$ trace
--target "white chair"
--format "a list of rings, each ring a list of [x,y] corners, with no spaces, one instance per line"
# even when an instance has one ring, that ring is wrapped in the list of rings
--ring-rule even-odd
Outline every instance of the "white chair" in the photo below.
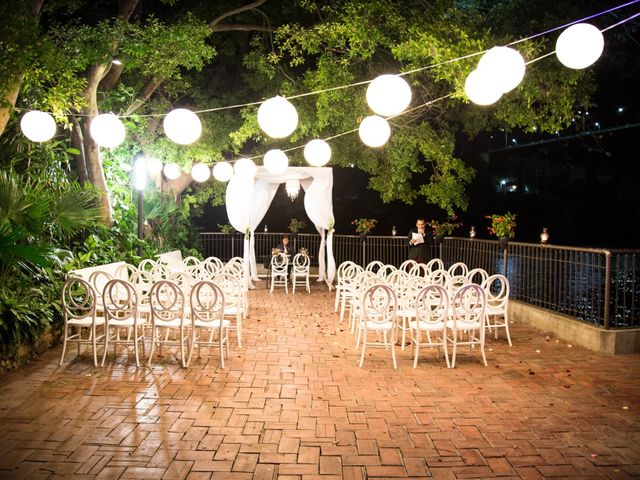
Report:
[[[70,277],[65,282],[62,291],[62,300],[64,323],[63,347],[59,365],[62,365],[68,342],[77,343],[77,355],[80,355],[80,344],[89,344],[92,348],[94,365],[98,366],[97,355],[97,341],[103,339],[104,335],[98,336],[96,327],[104,325],[104,317],[96,317],[97,295],[94,289],[88,282],[76,277]],[[82,334],[83,328],[88,330],[88,338],[83,338]]]
[[[485,351],[485,327],[486,305],[486,296],[483,288],[475,284],[467,284],[458,291],[451,301],[451,305],[450,309],[453,314],[453,318],[447,321],[447,342],[453,345],[451,364],[451,368],[455,368],[455,365],[458,345],[468,345],[471,349],[477,345],[480,349],[484,365],[487,366]]]
[[[244,308],[245,306],[241,280],[235,276],[227,273],[223,273],[216,276],[213,281],[223,292],[225,301],[224,312],[224,318],[229,318],[231,322],[230,326],[236,330],[238,346],[242,348],[242,320],[245,315]]]
[[[375,261],[371,261],[367,266],[366,264],[365,270],[368,271],[375,273],[382,267],[385,265],[380,261],[376,260],[373,260]]]
[[[212,257],[208,257],[203,261],[213,266],[215,271],[219,271],[220,270],[224,267],[224,263],[217,257],[211,256]]]
[[[138,312],[140,315],[144,315],[150,318],[151,312],[149,301],[149,293],[155,281],[155,280],[151,272],[142,270],[139,270],[131,276],[130,282],[134,287],[138,295]]]
[[[380,267],[376,273],[378,277],[382,279],[386,279],[389,274],[396,270],[397,270],[395,266],[388,264],[386,264],[381,267]]]
[[[178,271],[170,274],[168,280],[169,280],[177,284],[182,290],[186,297],[188,296],[192,287],[195,282],[194,278],[189,272],[185,271]]]
[[[184,265],[186,269],[200,264],[201,260],[196,257],[192,256],[187,256],[189,257],[183,258],[182,262]]]
[[[435,258],[426,263],[427,270],[431,273],[437,270],[444,270],[444,264],[442,260],[438,258]]]
[[[418,264],[417,263],[416,261],[412,259],[408,259],[401,264],[398,269],[404,271],[408,273],[414,265]]]
[[[403,288],[396,290],[398,302],[397,316],[400,321],[396,323],[398,328],[401,332],[401,350],[405,350],[405,345],[406,333],[411,331],[410,325],[411,319],[416,318],[415,302],[419,293],[428,283],[428,279],[424,277],[416,276],[408,278]]]
[[[495,329],[495,338],[498,339],[498,328],[505,328],[509,346],[512,346],[509,329],[508,308],[510,290],[509,281],[504,275],[498,274],[490,276],[484,283],[483,286],[486,296],[487,301],[486,306],[486,327],[489,329]]]
[[[448,278],[445,282],[444,287],[448,294],[449,298],[453,298],[459,289],[465,285],[471,283],[469,279],[466,276],[458,275],[456,276],[452,276]]]
[[[362,267],[354,263],[345,269],[342,276],[340,288],[340,321],[344,320],[345,311],[354,295],[354,288],[355,290],[354,282],[359,274],[365,271]]]
[[[448,272],[451,277],[458,276],[465,276],[467,275],[469,270],[468,269],[467,265],[462,262],[458,262],[453,264],[449,267]]]
[[[340,303],[341,293],[344,288],[345,273],[349,270],[353,268],[352,266],[357,265],[351,261],[345,261],[340,264],[337,269],[336,274],[335,299],[334,297],[334,311],[338,313],[338,308]]]
[[[107,283],[111,280],[113,280],[113,276],[109,273],[101,270],[98,270],[91,273],[88,280],[89,283],[93,288],[98,296],[101,297],[105,287]],[[98,298],[97,303],[97,311],[102,313],[102,300]]]
[[[482,286],[486,281],[490,275],[484,269],[480,268],[474,268],[468,272],[466,276],[471,282]]]
[[[127,263],[126,263],[116,268],[115,273],[115,278],[118,278],[130,281],[131,277],[138,271],[138,267]]]
[[[349,327],[352,334],[357,330],[356,343],[356,349],[359,341],[361,314],[360,316],[362,298],[367,289],[371,286],[376,284],[380,284],[381,280],[372,272],[364,270],[357,275],[352,284],[353,288],[352,294],[348,301],[349,317]]]
[[[409,275],[413,277],[424,277],[424,278],[428,277],[429,273],[429,269],[428,268],[425,264],[421,263],[416,263],[416,264],[412,266],[409,272]]]
[[[152,259],[143,259],[138,266],[138,270],[145,271],[152,271],[153,269],[157,264],[157,262]]]
[[[400,296],[400,292],[405,288],[407,283],[410,279],[415,277],[410,277],[408,273],[405,270],[399,269],[395,270],[388,275],[385,280],[385,284],[391,287],[399,298]]]
[[[119,279],[109,280],[102,295],[105,314],[105,335],[104,350],[101,365],[104,366],[110,341],[114,343],[114,357],[118,344],[124,344],[133,345],[136,359],[136,366],[140,366],[139,355],[139,344],[141,342],[143,357],[145,353],[144,328],[145,320],[139,315],[138,308],[139,297],[134,286],[129,282]],[[120,331],[124,328],[128,333],[126,339],[120,338]],[[111,336],[111,329],[115,330]]]
[[[159,345],[159,353],[162,354],[162,345],[180,346],[181,362],[183,367],[186,367],[186,353],[185,344],[188,340],[187,330],[188,326],[185,309],[185,297],[184,292],[181,286],[174,282],[169,280],[161,280],[154,284],[149,294],[149,299],[151,310],[151,322],[152,328],[150,352],[147,365],[151,364],[156,343]],[[179,340],[171,340],[167,334],[163,339],[160,330],[162,327],[167,333],[174,329],[179,335]]]
[[[432,272],[429,276],[429,280],[431,284],[435,284],[444,287],[447,283],[450,278],[449,274],[446,270],[440,269]]]
[[[377,284],[368,288],[364,294],[361,301],[361,309],[362,319],[361,324],[362,346],[362,350],[359,363],[359,367],[363,366],[367,346],[376,347],[390,347],[392,360],[394,370],[397,366],[395,351],[395,325],[394,320],[396,315],[397,301],[395,294],[387,285]],[[369,332],[376,333],[376,341],[369,341]],[[381,332],[383,335],[384,342],[379,341]]]
[[[420,347],[425,346],[431,348],[436,347],[438,357],[441,346],[444,350],[447,368],[450,367],[447,345],[446,325],[449,312],[449,300],[447,292],[443,287],[436,285],[428,285],[420,291],[416,299],[415,309],[416,311],[416,319],[410,322],[410,326],[412,334],[412,344],[414,351],[414,361],[413,368],[417,367]],[[422,342],[422,335],[425,332],[428,340],[426,344]],[[435,342],[432,337],[432,333],[435,337]]]
[[[206,346],[210,347],[215,346],[219,348],[221,367],[224,368],[224,353],[225,345],[229,356],[229,330],[230,322],[224,319],[225,300],[224,294],[218,285],[211,281],[204,280],[196,283],[191,290],[190,299],[191,327],[191,341],[186,366],[189,366],[194,347],[198,345],[198,358],[201,358],[201,347]],[[219,341],[213,342],[213,336],[215,332]],[[203,339],[204,332],[208,333],[209,339]]]
[[[292,293],[295,294],[296,283],[304,284],[308,293],[310,293],[309,277],[310,269],[310,260],[308,255],[301,253],[299,253],[294,256],[291,274]]]
[[[288,259],[287,255],[280,253],[271,257],[271,279],[270,292],[271,294],[276,286],[284,287],[287,294],[288,294]]]

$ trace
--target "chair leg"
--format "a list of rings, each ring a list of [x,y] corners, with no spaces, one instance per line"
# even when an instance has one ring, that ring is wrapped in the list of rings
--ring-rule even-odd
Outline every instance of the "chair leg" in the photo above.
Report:
[[[447,338],[447,334],[446,330],[442,330],[442,340],[445,357],[447,368],[451,368],[448,352]]]
[[[339,301],[340,295],[340,288],[336,288],[335,298],[334,303],[334,312],[338,312]]]
[[[505,329],[508,341],[510,347],[512,346],[512,342],[510,336],[509,328],[509,324],[508,315],[506,311],[505,310],[504,315]]]
[[[457,331],[454,331],[453,344],[453,350],[451,364],[451,368],[455,368],[456,355],[457,351]]]
[[[397,370],[397,364],[395,352],[395,334],[396,330],[393,326],[390,332],[391,338],[391,353],[393,364],[393,368]]]
[[[156,325],[154,324],[152,325],[151,342],[150,351],[147,363],[150,367],[155,347],[156,339],[157,341],[156,334]]]
[[[106,357],[108,349],[109,335],[109,329],[107,324],[105,322],[105,336],[104,349],[101,363],[101,367],[104,367]]]
[[[236,318],[236,323],[237,337],[238,347],[242,349],[242,330],[241,319],[239,315],[237,315]]]
[[[96,328],[94,324],[91,328],[92,332],[92,349],[93,353],[94,365],[96,368],[98,364],[97,359],[97,355],[96,332]]]
[[[406,332],[407,324],[408,321],[406,317],[402,317],[402,339],[401,350],[404,351],[405,347],[405,336]]]
[[[367,335],[366,326],[363,333],[362,348],[361,357],[359,363],[359,364],[360,369],[363,365],[363,363],[365,355],[367,340]],[[358,334],[360,334],[360,330],[359,329]]]
[[[479,332],[480,338],[480,347],[484,366],[488,366],[485,353],[485,335],[484,328],[481,328],[481,331]]]
[[[64,336],[64,338],[62,354],[60,360],[59,365],[62,365],[64,358],[66,350],[67,345],[68,333],[68,326],[65,321]]]
[[[419,354],[421,332],[419,328],[416,329],[415,348],[415,356],[414,361],[413,368],[416,368],[417,366]]]
[[[136,362],[136,366],[139,367],[140,365],[139,359],[138,340],[138,326],[137,326],[134,321],[133,331],[134,341],[134,349]]]
[[[189,366],[191,360],[194,347],[195,343],[195,327],[192,325],[191,337],[191,341],[188,350],[188,354],[186,363],[186,367],[190,367]]]

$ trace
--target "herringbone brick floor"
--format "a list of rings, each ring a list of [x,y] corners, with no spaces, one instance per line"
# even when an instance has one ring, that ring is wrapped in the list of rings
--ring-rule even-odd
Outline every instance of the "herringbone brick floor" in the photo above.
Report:
[[[93,368],[88,356],[72,358],[58,368],[59,347],[21,370],[6,374],[0,381],[0,475],[13,479],[283,479],[345,478],[350,479],[406,477],[444,479],[467,478],[640,478],[640,356],[603,356],[578,348],[518,324],[513,325],[514,346],[509,348],[504,340],[489,340],[488,367],[482,366],[477,355],[460,355],[456,370],[449,370],[427,350],[417,369],[412,368],[409,350],[398,352],[398,371],[392,371],[387,350],[372,350],[359,370],[351,336],[332,310],[332,294],[315,284],[313,294],[286,295],[280,290],[271,295],[262,286],[251,294],[252,311],[245,327],[243,349],[233,348],[225,370],[220,369],[215,351],[182,370],[170,354],[151,368],[138,368],[125,353],[103,368]]]

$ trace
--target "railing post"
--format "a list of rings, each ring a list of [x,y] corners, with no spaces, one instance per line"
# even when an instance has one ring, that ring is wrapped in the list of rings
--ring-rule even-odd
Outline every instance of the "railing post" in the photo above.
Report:
[[[234,255],[235,249],[235,233],[231,233],[229,237],[230,238],[231,246],[231,258],[235,257],[235,253]]]
[[[361,237],[362,256],[362,266],[365,267],[366,267],[366,237],[363,237],[362,239]]]
[[[604,328],[609,330],[610,326],[610,310],[611,288],[611,252],[607,251],[605,254],[605,281],[604,304]]]
[[[508,250],[506,246],[505,245],[503,252],[503,274],[506,278],[507,276],[507,266],[508,254]]]

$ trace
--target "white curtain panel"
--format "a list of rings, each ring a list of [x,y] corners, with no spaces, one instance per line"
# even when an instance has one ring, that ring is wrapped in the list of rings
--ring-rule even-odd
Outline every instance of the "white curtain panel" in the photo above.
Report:
[[[298,179],[305,192],[304,204],[307,215],[321,235],[321,245],[318,253],[319,267],[319,280],[325,280],[330,286],[335,276],[335,260],[332,253],[332,237],[331,232],[325,242],[325,233],[334,223],[332,204],[332,190],[333,186],[332,169],[328,167],[289,167],[282,175],[273,175],[263,167],[258,167],[255,177],[251,178],[233,176],[228,184],[226,194],[226,205],[229,221],[236,230],[245,233],[248,229],[252,235],[250,241],[245,243],[244,259],[250,267],[250,277],[257,280],[254,234],[255,230],[264,217],[272,202],[279,185],[289,179]],[[325,246],[328,253],[325,258]]]

